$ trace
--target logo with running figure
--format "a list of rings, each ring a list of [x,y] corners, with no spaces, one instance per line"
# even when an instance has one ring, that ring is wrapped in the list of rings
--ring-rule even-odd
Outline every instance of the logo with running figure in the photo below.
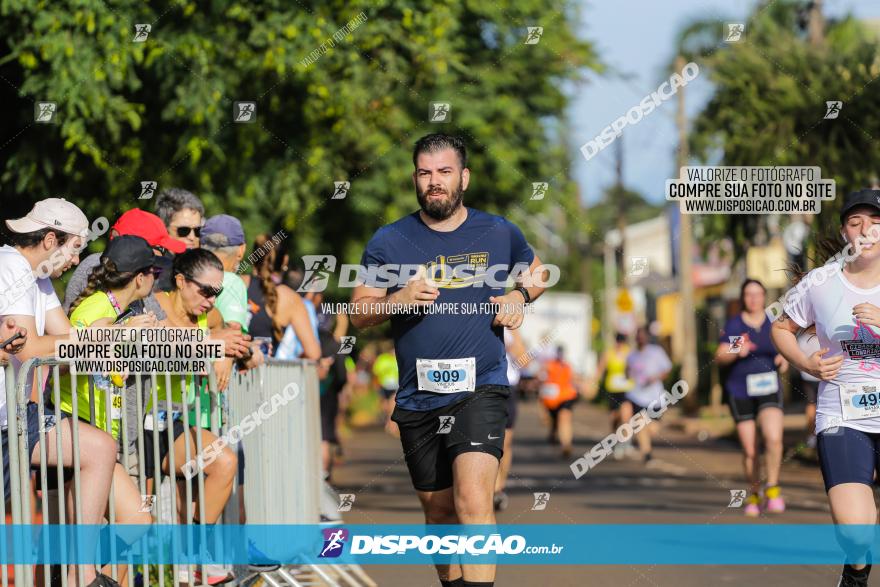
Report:
[[[318,558],[335,558],[340,556],[343,551],[344,545],[349,536],[349,532],[347,529],[335,528],[321,529],[324,537],[323,546]]]
[[[546,509],[550,497],[548,492],[536,492],[532,494],[534,498],[534,503],[531,509],[533,511],[541,511]]]
[[[326,288],[328,284],[330,276],[336,267],[336,260],[335,256],[329,255],[304,255],[302,258],[305,269],[303,280],[297,291],[301,293],[306,292],[323,292]]]
[[[356,496],[355,494],[339,494],[340,502],[338,506],[337,511],[342,512],[347,512],[351,510],[355,500]]]
[[[859,369],[863,371],[872,371],[880,369],[880,365],[876,360],[872,361],[872,359],[880,359],[880,336],[873,331],[870,326],[859,321],[857,323],[853,330],[853,340],[844,340],[840,342],[842,348],[851,360],[860,361]]]
[[[449,434],[452,430],[455,420],[455,416],[439,416],[439,427],[436,434]]]
[[[746,490],[740,489],[730,489],[730,501],[727,507],[730,508],[737,508],[741,507],[747,496]]]

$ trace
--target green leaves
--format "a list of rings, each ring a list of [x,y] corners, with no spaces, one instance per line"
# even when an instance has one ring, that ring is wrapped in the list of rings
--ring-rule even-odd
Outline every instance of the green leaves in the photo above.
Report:
[[[575,211],[576,189],[565,172],[571,164],[561,139],[547,130],[562,120],[567,101],[560,88],[564,81],[579,79],[582,67],[600,68],[589,44],[575,37],[575,2],[559,3],[559,12],[536,0],[508,0],[495,5],[471,1],[440,2],[428,10],[412,0],[293,2],[287,0],[143,3],[132,0],[84,0],[43,4],[0,0],[3,36],[9,54],[0,59],[0,93],[11,114],[0,120],[2,197],[23,211],[38,199],[63,192],[82,204],[89,214],[113,217],[130,207],[151,205],[137,199],[139,181],[156,180],[160,188],[180,185],[203,197],[211,214],[223,212],[241,217],[249,237],[286,227],[295,255],[318,252],[346,255],[360,248],[379,225],[417,208],[411,181],[411,148],[418,136],[439,131],[462,134],[471,148],[472,185],[466,195],[467,204],[496,211],[516,208],[527,214],[558,204]],[[33,101],[58,101],[57,125],[33,125]],[[433,125],[427,118],[430,101],[450,101],[453,122]],[[235,101],[257,102],[255,124],[233,123]],[[553,180],[550,197],[542,202],[529,202],[533,182]],[[334,180],[352,182],[347,199],[330,201]],[[528,26],[545,26],[539,44],[524,45]],[[132,42],[138,22],[153,26],[145,43]]]

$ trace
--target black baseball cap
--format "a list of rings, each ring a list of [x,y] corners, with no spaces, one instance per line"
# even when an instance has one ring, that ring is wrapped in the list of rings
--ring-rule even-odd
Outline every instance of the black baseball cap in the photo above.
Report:
[[[107,248],[102,255],[111,260],[119,272],[132,272],[145,270],[155,265],[156,257],[152,248],[144,238],[133,235],[121,235],[110,240]]]
[[[876,209],[880,215],[880,190],[876,189],[862,189],[862,190],[849,193],[845,198],[843,204],[840,214],[840,218],[841,224],[846,218],[848,213],[858,206],[870,206]]]

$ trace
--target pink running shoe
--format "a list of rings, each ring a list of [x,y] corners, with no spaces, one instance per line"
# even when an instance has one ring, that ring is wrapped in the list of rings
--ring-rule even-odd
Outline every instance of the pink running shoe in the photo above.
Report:
[[[767,500],[766,503],[765,508],[767,512],[776,514],[785,512],[785,504],[784,500],[781,496],[781,492],[779,486],[774,486],[766,488],[765,495]]]
[[[747,498],[744,510],[745,516],[750,517],[757,517],[761,514],[760,501],[760,497],[756,494],[752,494]]]

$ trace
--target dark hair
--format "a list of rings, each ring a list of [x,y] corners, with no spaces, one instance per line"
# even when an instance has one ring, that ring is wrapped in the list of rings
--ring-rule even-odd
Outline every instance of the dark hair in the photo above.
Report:
[[[462,170],[467,166],[467,153],[465,144],[461,137],[439,133],[435,133],[421,137],[415,144],[413,154],[413,165],[417,166],[417,158],[420,153],[427,152],[436,152],[445,149],[452,149],[457,153]]]
[[[205,270],[213,268],[223,272],[224,268],[222,262],[213,252],[201,248],[197,249],[189,249],[182,253],[175,256],[172,268],[172,283],[176,275],[180,274],[187,278],[191,278]]]
[[[766,296],[767,291],[765,286],[759,280],[751,278],[747,278],[741,286],[739,301],[742,308],[746,307],[745,306],[744,299],[744,293],[747,286],[751,284],[756,284],[761,287]]]
[[[17,233],[7,229],[4,232],[7,242],[12,246],[16,246],[22,248],[32,248],[39,245],[49,233],[54,233],[59,245],[64,245],[73,235],[62,231],[51,228],[46,228],[35,231],[24,233]]]
[[[203,217],[205,214],[205,209],[200,199],[192,193],[184,189],[172,187],[163,189],[157,197],[155,207],[156,213],[161,219],[166,226],[169,225],[174,214],[184,209],[192,209],[198,211]]]
[[[276,259],[278,255],[278,247],[265,247],[266,243],[271,240],[271,235],[261,234],[254,239],[253,251],[263,250],[267,253],[255,260],[253,266],[255,275],[259,280],[265,301],[267,312],[272,319],[273,331],[276,340],[280,340],[283,336],[283,329],[278,326],[272,317],[277,309],[278,301],[277,287],[272,278],[272,272],[276,265]]]
[[[70,306],[68,313],[70,316],[73,312],[82,301],[99,291],[106,291],[121,288],[127,286],[138,274],[147,272],[149,269],[141,271],[123,272],[118,271],[115,264],[108,258],[103,255],[100,259],[100,263],[93,268],[88,277],[86,286],[79,294]]]
[[[298,267],[287,271],[284,276],[283,283],[294,291],[298,291],[304,280],[305,274],[303,270]]]
[[[627,335],[623,333],[619,332],[615,334],[615,341],[619,343],[626,342],[627,340]]]

